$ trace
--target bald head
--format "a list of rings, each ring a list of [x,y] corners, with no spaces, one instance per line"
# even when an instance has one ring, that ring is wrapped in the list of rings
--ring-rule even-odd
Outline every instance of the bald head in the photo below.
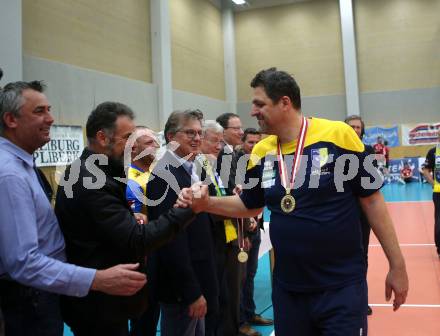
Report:
[[[133,135],[135,140],[133,144],[131,154],[133,163],[139,166],[149,166],[154,159],[156,154],[156,152],[159,147],[159,142],[156,135],[154,131],[146,127],[138,126],[135,131]]]

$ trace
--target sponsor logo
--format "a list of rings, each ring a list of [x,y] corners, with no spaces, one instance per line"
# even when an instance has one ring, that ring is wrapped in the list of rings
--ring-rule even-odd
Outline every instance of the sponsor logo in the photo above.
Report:
[[[312,161],[312,167],[311,174],[314,175],[325,175],[330,174],[328,167],[324,167],[329,161],[329,159],[328,148],[324,147],[326,148],[311,149]]]

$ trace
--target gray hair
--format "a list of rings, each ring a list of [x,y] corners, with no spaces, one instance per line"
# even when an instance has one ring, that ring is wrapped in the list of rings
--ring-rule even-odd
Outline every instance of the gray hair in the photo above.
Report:
[[[45,88],[45,84],[41,81],[33,81],[29,82],[20,81],[16,82],[9,83],[2,89],[0,89],[0,134],[3,134],[6,127],[4,120],[4,115],[8,112],[12,114],[13,116],[18,117],[20,116],[21,109],[25,102],[22,94],[24,90],[33,90],[39,92],[43,92]]]
[[[137,125],[139,126],[136,126],[135,131],[132,133],[136,135],[136,141],[143,135],[147,132],[150,132],[154,139],[159,143],[160,143],[160,141],[156,132],[150,128],[146,126],[141,125]]]
[[[207,132],[210,131],[214,133],[223,133],[223,128],[217,121],[213,120],[207,120],[204,122],[203,129],[203,133],[205,136]]]
[[[189,109],[182,111],[176,111],[172,112],[167,121],[164,128],[164,135],[167,145],[169,141],[168,134],[173,134],[177,133],[188,120],[198,120],[203,126],[203,113],[197,109],[193,110]]]

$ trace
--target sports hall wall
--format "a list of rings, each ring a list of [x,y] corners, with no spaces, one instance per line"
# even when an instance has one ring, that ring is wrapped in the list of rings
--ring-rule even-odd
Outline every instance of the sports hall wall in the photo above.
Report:
[[[48,96],[53,106],[56,123],[65,124],[84,125],[88,115],[95,105],[106,100],[116,100],[130,105],[137,115],[137,122],[160,131],[158,112],[157,86],[152,83],[152,71],[150,29],[150,0],[129,0],[125,1],[107,0],[79,1],[61,0],[23,0],[23,26],[24,80],[43,79],[48,83]],[[223,49],[221,11],[206,0],[170,0],[173,100],[174,109],[195,107],[203,110],[208,118],[212,118],[226,110],[227,105],[224,100]]]
[[[361,114],[368,125],[440,121],[440,0],[353,0],[357,54]],[[274,65],[291,71],[298,80],[304,97],[303,109],[306,114],[334,119],[343,119],[346,115],[345,92],[340,21],[339,16],[339,0],[315,0],[268,8],[240,12],[235,15],[238,82],[239,111],[243,116],[250,107],[249,81],[258,69]]]
[[[360,111],[367,125],[385,125],[440,121],[440,0],[353,0],[360,101]],[[258,9],[236,13],[235,17],[238,83],[238,111],[248,123],[253,121],[244,117],[250,109],[250,97],[249,80],[260,69],[275,65],[291,71],[299,82],[303,97],[303,111],[308,115],[343,120],[346,115],[345,90],[339,7],[339,0],[313,0],[275,7]],[[429,146],[392,147],[391,157],[424,156]]]
[[[275,65],[292,73],[299,83],[303,97],[303,109],[305,114],[339,120],[345,117],[345,94],[341,33],[338,1],[317,1],[300,2],[295,4],[259,9],[237,13],[235,17],[236,36],[238,92],[239,103],[238,109],[243,116],[250,108],[250,92],[249,81],[258,70]]]
[[[76,0],[22,0],[23,76],[25,80],[44,79],[48,85],[48,92],[57,124],[84,125],[88,114],[96,104],[106,100],[117,100],[129,104],[136,112],[138,122],[159,130],[158,86],[153,84],[150,27],[150,0]],[[361,113],[367,125],[386,125],[423,122],[438,122],[440,114],[440,28],[440,0],[353,0]],[[345,90],[339,6],[339,0],[305,0],[286,5],[234,12],[237,91],[237,110],[246,126],[256,125],[250,115],[250,94],[249,81],[258,70],[274,65],[293,73],[302,88],[304,114],[334,119],[343,119],[346,115]],[[200,108],[210,120],[230,109],[225,94],[224,51],[220,0],[169,0],[173,99],[173,109]],[[395,157],[425,155],[426,147],[394,147],[390,154]]]
[[[118,1],[114,0],[75,1],[61,0],[23,0],[24,79],[44,78],[49,84],[48,96],[53,104],[57,122],[63,124],[83,124],[87,115],[95,104],[107,99],[120,100],[132,106],[138,115],[138,121],[159,130],[156,85],[152,84],[149,0]],[[353,0],[354,10],[359,80],[361,113],[368,125],[438,121],[440,101],[440,45],[439,23],[440,0]],[[258,70],[274,65],[292,72],[300,84],[303,96],[303,108],[306,114],[334,119],[343,119],[346,114],[342,48],[338,0],[310,0],[287,5],[235,12],[235,38],[238,98],[238,110],[246,125],[256,125],[249,116],[250,96],[249,81]],[[210,118],[226,110],[221,10],[207,0],[169,0],[171,28],[172,76],[174,108],[200,107]]]

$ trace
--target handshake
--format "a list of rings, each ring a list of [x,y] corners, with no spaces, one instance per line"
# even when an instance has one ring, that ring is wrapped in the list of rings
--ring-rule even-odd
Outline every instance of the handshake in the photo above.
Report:
[[[195,213],[203,212],[208,208],[209,204],[209,198],[208,185],[203,185],[200,181],[187,188],[183,188],[179,194],[176,202],[174,206],[176,208],[186,208],[190,207],[193,211]]]

